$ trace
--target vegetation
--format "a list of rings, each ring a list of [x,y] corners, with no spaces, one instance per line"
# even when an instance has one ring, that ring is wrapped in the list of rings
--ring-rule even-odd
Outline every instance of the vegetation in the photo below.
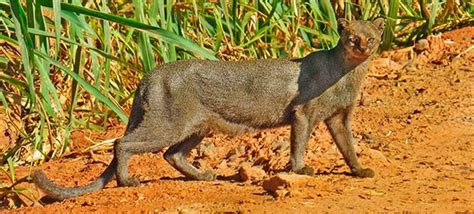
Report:
[[[4,172],[11,180],[11,185],[0,184],[2,198],[11,193],[20,194],[24,190],[15,186],[26,179],[15,179],[15,166],[23,164],[35,164],[46,159],[58,157],[67,151],[71,131],[80,128],[100,130],[119,121],[126,123],[132,96],[140,77],[160,64],[172,61],[192,58],[234,60],[240,60],[256,58],[299,57],[317,49],[331,48],[337,40],[337,17],[368,20],[379,16],[386,17],[387,21],[382,48],[387,49],[394,46],[413,44],[416,40],[430,34],[464,24],[472,24],[474,9],[473,3],[469,1],[441,0],[364,0],[344,1],[316,0],[302,1],[260,0],[230,1],[221,0],[203,1],[184,0],[179,2],[158,0],[153,1],[133,0],[100,1],[80,0],[61,1],[57,0],[0,0],[0,102],[0,124],[7,128],[5,133],[10,137],[11,143],[0,146],[0,164]]]

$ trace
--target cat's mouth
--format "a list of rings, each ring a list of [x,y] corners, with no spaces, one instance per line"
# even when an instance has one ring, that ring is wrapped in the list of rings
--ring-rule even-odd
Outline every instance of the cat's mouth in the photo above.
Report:
[[[366,49],[359,47],[355,46],[355,47],[349,49],[349,51],[348,51],[351,56],[352,57],[358,59],[364,59],[368,57],[370,55],[369,50],[370,49]]]

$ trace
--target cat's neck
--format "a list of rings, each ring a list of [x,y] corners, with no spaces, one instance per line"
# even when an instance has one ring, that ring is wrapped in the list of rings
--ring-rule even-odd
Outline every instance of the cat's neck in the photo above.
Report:
[[[351,71],[359,65],[368,59],[368,57],[359,56],[355,56],[351,54],[341,42],[339,42],[336,46],[336,47],[330,50],[329,49],[330,55],[334,56],[328,60],[332,60],[332,65],[336,66],[332,68],[339,73],[340,77]]]
[[[299,90],[299,95],[294,101],[296,104],[308,102],[310,100],[321,95],[326,90],[336,83],[348,73],[352,71],[367,60],[367,58],[355,57],[350,55],[344,46],[339,42],[337,46],[331,50],[314,52],[307,56],[298,60],[300,63],[301,72],[298,80]]]

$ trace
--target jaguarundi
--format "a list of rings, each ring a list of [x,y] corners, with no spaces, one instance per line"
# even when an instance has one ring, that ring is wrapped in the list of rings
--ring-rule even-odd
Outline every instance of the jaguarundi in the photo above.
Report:
[[[188,178],[199,180],[213,180],[217,176],[209,171],[203,172],[191,165],[186,159],[187,154],[194,148],[210,133],[225,133],[234,135],[269,128],[291,125],[290,168],[293,172],[310,175],[314,173],[313,169],[304,163],[304,153],[310,135],[317,123],[324,121],[352,174],[359,177],[374,177],[374,171],[369,168],[363,168],[359,163],[354,149],[350,123],[355,101],[370,60],[378,48],[383,30],[384,21],[381,17],[373,21],[350,21],[339,18],[340,39],[336,47],[330,50],[316,51],[302,58],[269,59],[231,62],[199,60],[186,60],[166,64],[145,75],[136,90],[129,122],[123,137],[114,143],[114,156],[110,164],[98,178],[88,185],[76,187],[62,187],[51,182],[42,171],[35,171],[32,176],[35,184],[51,198],[60,200],[102,189],[115,175],[119,186],[138,186],[139,180],[135,177],[130,177],[128,171],[128,161],[131,155],[147,152],[153,152],[169,146],[163,156],[172,166]]]

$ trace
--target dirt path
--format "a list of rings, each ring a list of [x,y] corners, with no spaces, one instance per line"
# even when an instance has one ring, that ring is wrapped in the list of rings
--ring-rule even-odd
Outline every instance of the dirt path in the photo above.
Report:
[[[13,211],[38,212],[113,212],[136,211],[181,212],[214,211],[251,212],[276,211],[286,213],[300,212],[349,211],[361,212],[400,211],[437,212],[454,211],[474,211],[474,62],[473,39],[474,27],[469,27],[429,39],[427,49],[417,54],[410,49],[389,52],[376,59],[369,72],[355,115],[353,125],[358,152],[362,163],[376,170],[376,177],[368,179],[355,178],[345,174],[348,170],[324,126],[320,125],[313,134],[306,157],[307,163],[317,168],[317,176],[305,178],[305,188],[288,188],[288,195],[276,198],[266,192],[262,187],[262,179],[257,179],[252,182],[238,182],[233,177],[243,162],[262,167],[267,173],[265,179],[283,170],[288,160],[288,148],[289,128],[283,128],[232,138],[220,135],[205,139],[204,143],[193,153],[194,163],[202,168],[213,169],[222,176],[220,180],[212,182],[187,181],[163,160],[162,153],[133,156],[130,166],[131,173],[139,176],[144,183],[138,188],[118,188],[114,181],[104,190],[61,202],[47,203],[30,207],[25,207]],[[84,184],[98,175],[111,158],[110,152],[95,152],[76,155],[57,161],[52,161],[41,166],[54,181],[66,185]],[[30,169],[24,168],[18,172],[26,173]]]

